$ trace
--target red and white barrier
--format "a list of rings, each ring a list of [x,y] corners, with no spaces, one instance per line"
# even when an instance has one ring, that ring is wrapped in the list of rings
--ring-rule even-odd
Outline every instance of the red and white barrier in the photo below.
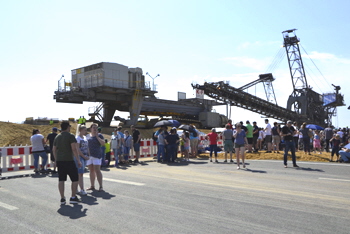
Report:
[[[0,158],[0,166],[3,172],[13,171],[34,169],[34,158],[32,154],[32,146],[9,146],[0,148],[0,152],[2,155]],[[157,156],[157,146],[156,142],[152,139],[142,139],[140,143],[140,158],[153,157]],[[129,158],[131,159],[136,158],[135,152],[131,148]],[[205,136],[200,136],[200,139],[205,147],[207,140],[205,140]],[[222,140],[218,140],[218,146],[222,146],[223,144]],[[41,157],[39,157],[39,165],[41,165]],[[48,162],[50,162],[50,157],[48,157]],[[49,163],[46,167],[50,167]],[[113,155],[113,150],[110,154]]]
[[[4,147],[0,148],[1,153],[0,162],[0,168],[1,166],[3,172],[13,171],[24,170],[34,169],[34,158],[32,154],[32,147],[30,146],[7,146],[9,147]],[[41,157],[39,160],[39,166],[41,163]],[[50,167],[50,163],[46,166]]]

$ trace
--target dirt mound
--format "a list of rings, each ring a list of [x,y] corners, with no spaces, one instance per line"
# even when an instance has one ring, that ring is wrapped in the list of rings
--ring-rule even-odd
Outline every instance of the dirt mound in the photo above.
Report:
[[[23,124],[19,124],[7,122],[0,122],[0,147],[3,147],[11,145],[13,146],[16,145],[31,145],[30,138],[32,134],[33,129],[39,129],[41,134],[46,138],[48,134],[52,132],[52,128],[55,127],[60,128],[60,123],[56,123],[52,125],[37,125]],[[76,125],[75,123],[71,123],[72,129],[71,127],[71,131],[74,135],[76,130]]]

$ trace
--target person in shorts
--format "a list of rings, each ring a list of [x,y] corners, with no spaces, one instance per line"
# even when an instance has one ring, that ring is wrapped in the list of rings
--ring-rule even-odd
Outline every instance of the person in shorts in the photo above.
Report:
[[[234,130],[233,135],[235,139],[235,148],[237,164],[237,169],[240,169],[240,158],[241,156],[243,167],[244,169],[245,167],[245,145],[249,144],[248,143],[245,132],[242,128],[241,124],[239,123],[237,124],[236,125],[236,130]]]
[[[75,160],[78,169],[79,179],[79,186],[81,190],[80,190],[79,194],[82,195],[87,195],[86,191],[84,189],[84,184],[83,175],[85,171],[86,163],[86,162],[89,158],[88,142],[86,138],[87,130],[85,125],[80,125],[79,128],[79,134],[76,138],[78,146],[78,149],[79,159],[82,165],[80,166],[82,167],[78,167],[78,161]]]
[[[89,160],[87,160],[87,165],[89,169],[90,173],[90,178],[91,186],[86,190],[95,190],[95,180],[97,177],[97,180],[99,184],[99,189],[98,191],[102,192],[103,190],[102,182],[103,178],[101,171],[102,157],[101,148],[105,143],[103,135],[98,133],[98,128],[97,124],[92,124],[90,128],[91,130],[90,136],[88,139],[88,147],[90,154]]]
[[[232,158],[233,148],[233,140],[232,142],[233,134],[232,127],[228,124],[226,124],[225,128],[226,128],[222,133],[223,140],[224,142],[225,160],[224,162],[227,162],[227,155],[229,152],[230,156],[230,162],[233,162]],[[216,162],[218,162],[217,159]]]
[[[54,157],[57,164],[59,178],[59,182],[58,186],[61,197],[60,201],[63,206],[66,202],[65,195],[64,197],[65,182],[67,179],[67,174],[70,178],[72,183],[71,188],[71,194],[70,203],[72,204],[77,203],[82,201],[76,196],[76,193],[79,179],[78,170],[76,165],[74,159],[78,161],[78,167],[81,167],[82,165],[79,159],[77,149],[77,143],[76,139],[74,135],[70,133],[71,126],[70,126],[69,122],[61,122],[61,134],[57,135],[54,141],[53,152]]]

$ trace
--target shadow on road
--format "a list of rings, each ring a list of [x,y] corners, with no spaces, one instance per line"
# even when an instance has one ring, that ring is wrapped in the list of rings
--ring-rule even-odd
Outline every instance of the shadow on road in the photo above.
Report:
[[[253,170],[246,168],[245,170],[249,172],[256,173],[267,173],[267,171],[259,170]]]
[[[324,172],[324,170],[319,169],[307,168],[303,167],[294,168],[297,170],[312,171],[320,172]]]
[[[71,219],[76,219],[81,218],[87,216],[86,212],[87,210],[86,208],[82,210],[83,206],[78,204],[74,204],[73,207],[68,205],[61,205],[61,206],[57,211],[60,215],[69,217]]]
[[[109,199],[113,198],[111,197],[116,197],[116,196],[107,192],[103,191],[100,192],[96,190],[95,190],[91,192],[90,195],[96,198]]]
[[[80,197],[82,201],[82,203],[89,205],[96,205],[98,204],[97,199],[96,197],[87,195],[88,196],[80,196]]]

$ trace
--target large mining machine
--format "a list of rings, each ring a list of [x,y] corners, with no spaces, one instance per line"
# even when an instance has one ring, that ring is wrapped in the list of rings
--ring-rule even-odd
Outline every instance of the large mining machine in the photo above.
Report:
[[[346,105],[343,103],[344,97],[339,93],[340,87],[334,85],[335,93],[327,93],[322,95],[316,92],[308,85],[299,46],[300,39],[295,34],[296,29],[288,30],[282,32],[284,40],[284,47],[286,51],[293,88],[293,92],[288,99],[286,108],[278,106],[277,103],[273,103],[269,101],[267,90],[265,89],[268,101],[250,94],[244,91],[245,87],[249,87],[260,82],[269,82],[271,85],[265,87],[272,87],[273,75],[266,74],[260,75],[259,79],[248,84],[240,88],[235,88],[231,86],[223,81],[207,83],[206,81],[203,85],[196,84],[192,84],[192,88],[203,90],[206,95],[222,103],[230,103],[230,105],[240,107],[260,114],[264,116],[280,120],[284,122],[288,120],[296,121],[299,123],[305,122],[312,123],[322,126],[326,126],[332,123],[332,117],[336,115],[336,107]],[[270,91],[270,93],[275,93]]]
[[[72,70],[72,80],[67,82],[61,78],[58,84],[58,88],[55,92],[54,98],[56,102],[81,104],[84,102],[97,102],[101,104],[92,111],[89,111],[89,115],[104,126],[109,126],[114,117],[115,111],[129,112],[131,118],[126,121],[126,125],[137,125],[140,115],[149,116],[171,117],[178,120],[196,123],[202,127],[214,127],[223,126],[227,121],[226,116],[220,114],[212,111],[214,105],[222,105],[216,101],[199,98],[193,98],[189,99],[183,98],[176,101],[161,99],[155,97],[156,91],[150,87],[149,82],[145,82],[145,78],[141,68],[129,68],[121,64],[102,62],[99,63],[75,69]],[[121,118],[116,117],[119,121]]]

